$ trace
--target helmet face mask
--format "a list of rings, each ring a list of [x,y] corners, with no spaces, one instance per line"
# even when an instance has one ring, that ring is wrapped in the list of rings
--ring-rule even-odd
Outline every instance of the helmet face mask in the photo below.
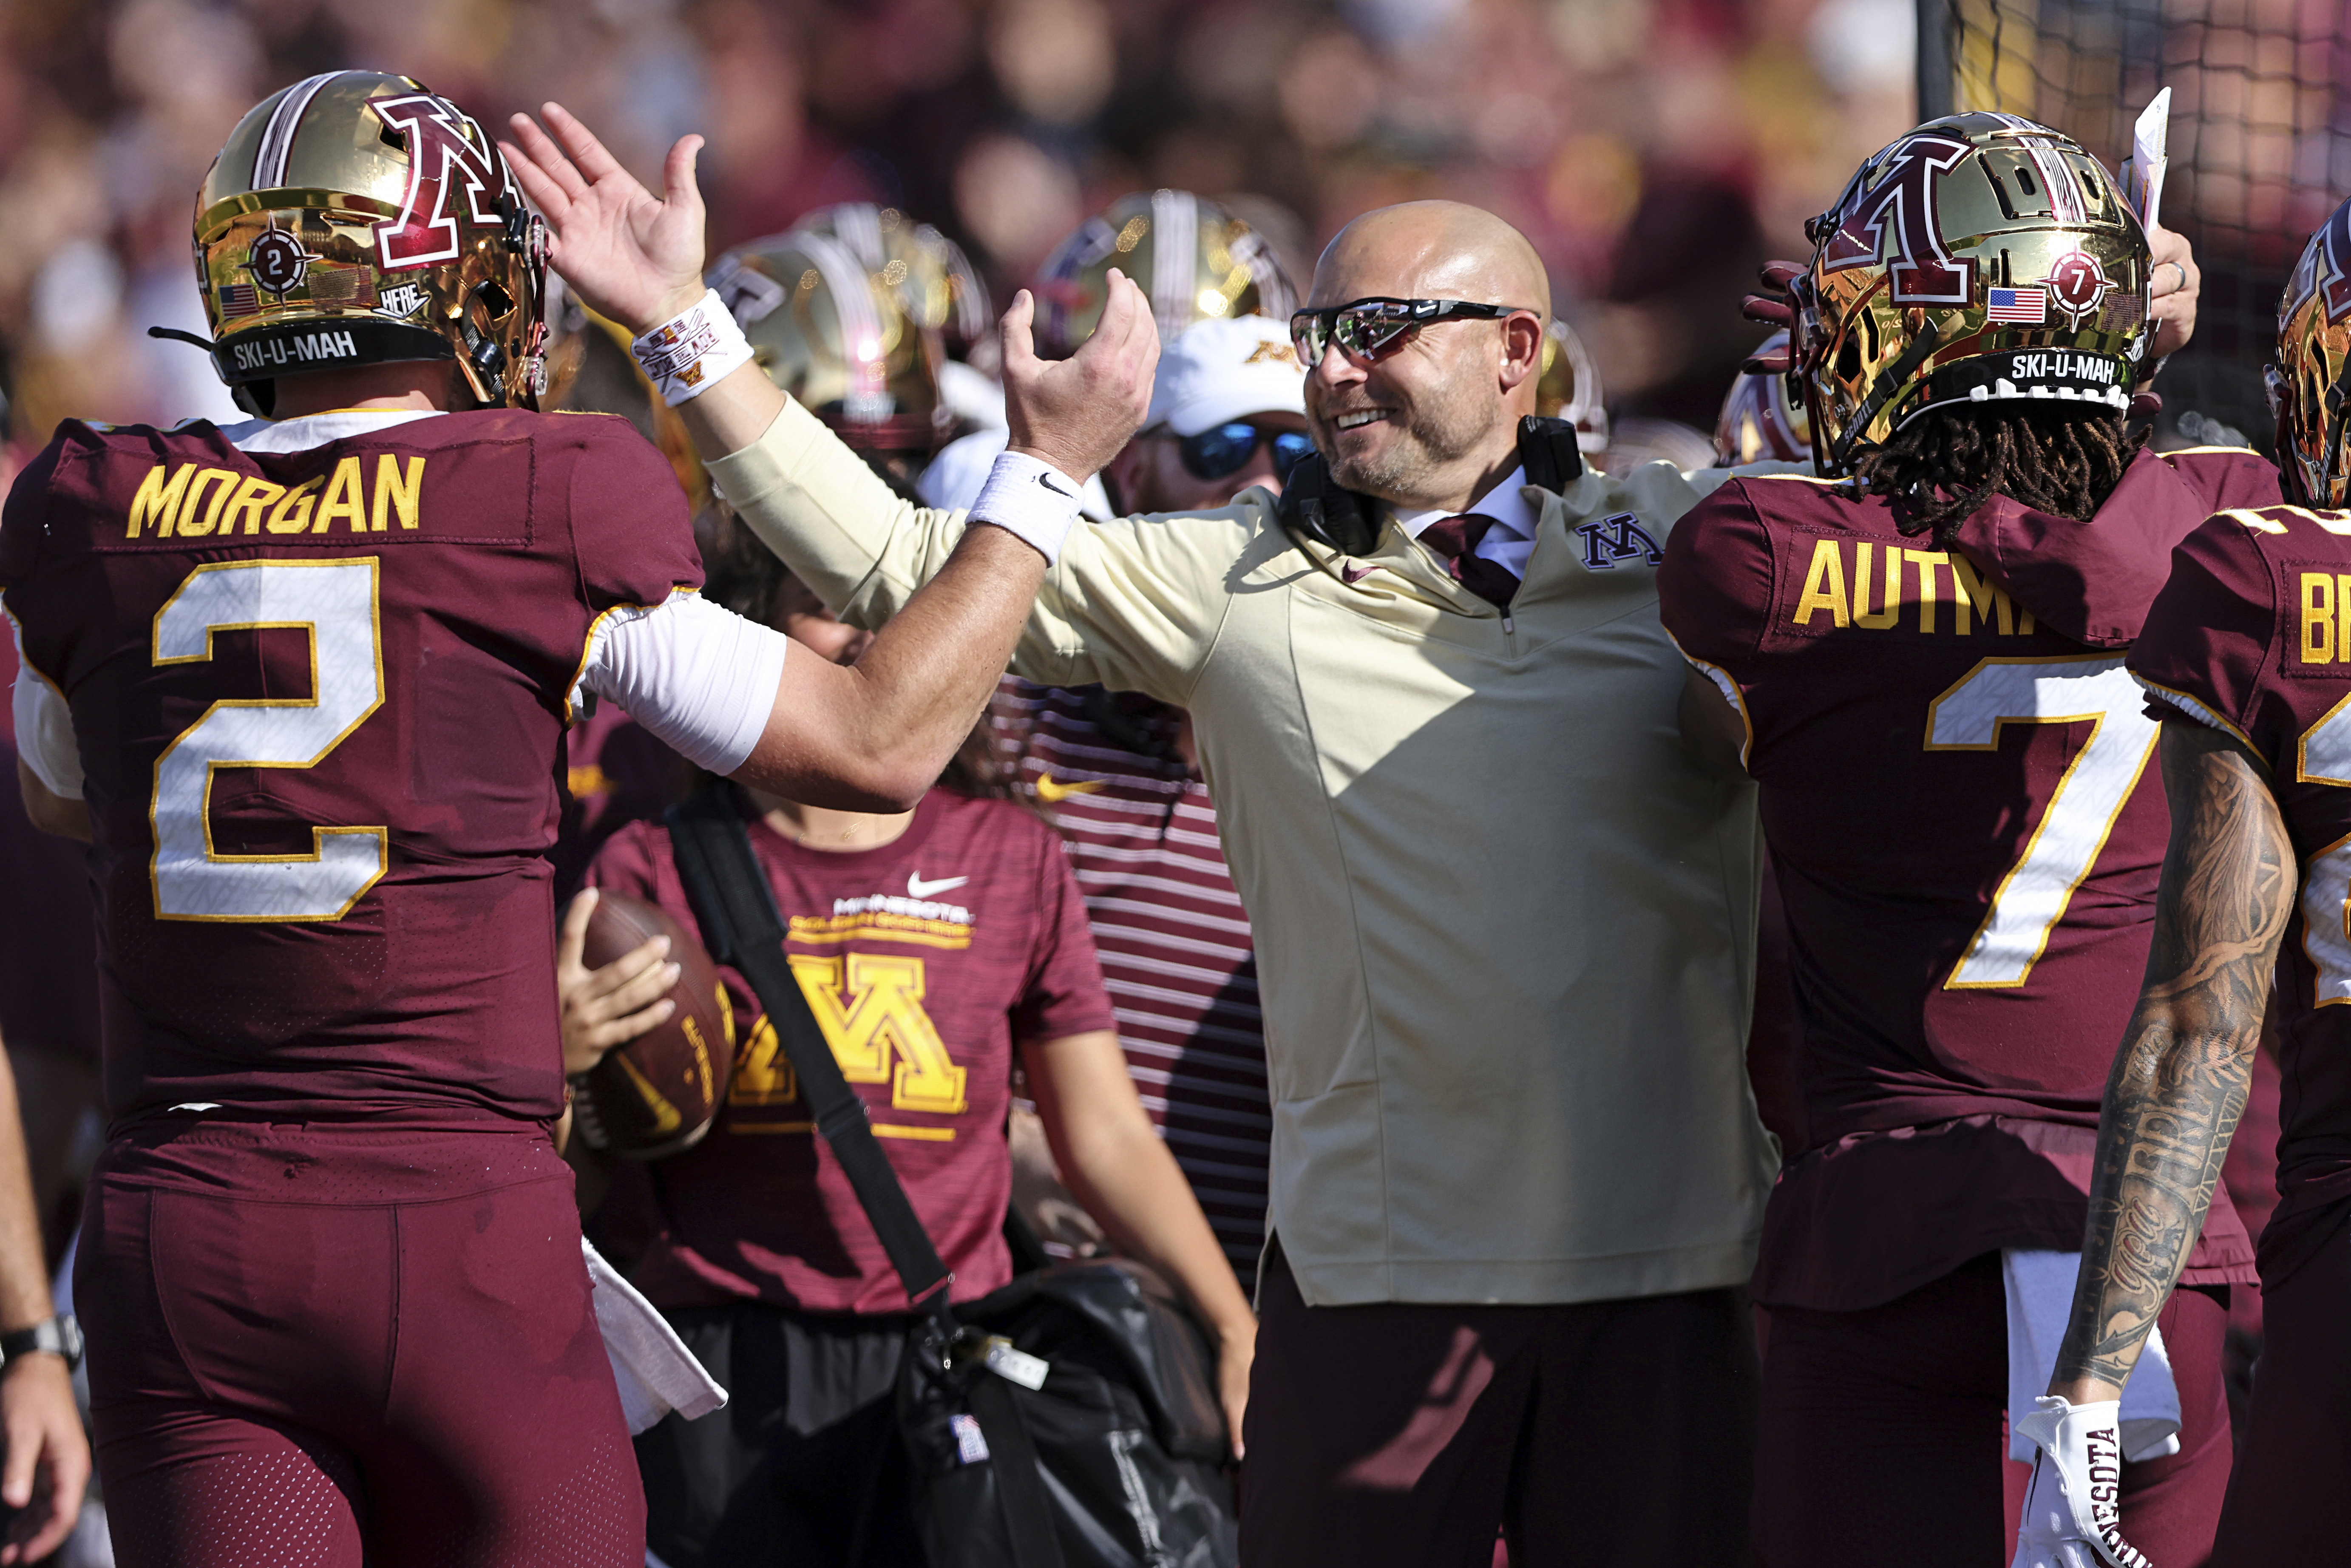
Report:
[[[2339,509],[2351,498],[2351,202],[2346,202],[2311,236],[2280,300],[2278,357],[2266,376],[2276,418],[2276,454],[2289,499],[2308,506]]]
[[[2138,220],[2104,169],[2068,137],[2005,113],[1966,113],[1923,124],[1867,160],[1833,207],[1806,225],[1816,247],[1810,269],[1794,280],[1793,377],[1802,386],[1818,471],[1833,476],[1849,473],[1855,458],[1930,408],[2022,399],[2124,412],[2151,340],[2148,247]]]
[[[276,376],[383,362],[452,360],[483,405],[535,407],[543,383],[546,227],[523,200],[494,141],[460,108],[404,77],[347,70],[312,77],[266,99],[240,120],[207,174],[199,195],[193,231],[194,256],[218,371],[248,408],[266,413]]]
[[[1164,190],[1124,195],[1085,222],[1058,246],[1041,267],[1033,291],[1039,304],[1038,352],[1053,358],[1071,355],[1096,329],[1108,298],[1107,272],[1115,267],[1148,294],[1163,344],[1199,320],[1261,314],[1286,322],[1300,304],[1296,290],[1264,236],[1220,205],[1183,191]]]

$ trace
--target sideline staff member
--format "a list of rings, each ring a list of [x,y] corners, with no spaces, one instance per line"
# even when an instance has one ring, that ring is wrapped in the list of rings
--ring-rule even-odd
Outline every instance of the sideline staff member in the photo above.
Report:
[[[1274,1202],[1249,1418],[1243,1560],[1282,1566],[1466,1562],[1505,1528],[1518,1564],[1730,1562],[1741,1552],[1755,1390],[1751,1333],[1740,1297],[1774,1161],[1743,1077],[1758,845],[1750,789],[1705,772],[1677,731],[1684,666],[1658,624],[1653,572],[1668,529],[1698,491],[1662,464],[1621,479],[1578,471],[1572,432],[1518,436],[1535,402],[1549,287],[1524,237],[1483,211],[1420,202],[1367,214],[1332,242],[1297,327],[1315,444],[1377,528],[1338,547],[1289,529],[1259,489],[1220,510],[1102,523],[1073,532],[1013,659],[1018,674],[1056,685],[1095,682],[1186,706],[1259,949],[1274,1102]],[[879,624],[947,559],[965,517],[903,504],[812,416],[751,376],[681,404],[723,493],[798,574],[854,623]],[[656,203],[569,116],[549,110],[574,163],[525,120],[517,160],[585,298],[641,331],[658,329],[699,291],[701,212],[684,147],[670,158],[668,200]],[[1008,505],[1013,471],[1000,468],[987,498]]]

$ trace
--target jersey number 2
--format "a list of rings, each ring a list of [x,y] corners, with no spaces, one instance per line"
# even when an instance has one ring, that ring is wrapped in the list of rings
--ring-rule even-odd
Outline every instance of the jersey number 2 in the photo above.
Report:
[[[2160,727],[2144,714],[2144,695],[2117,654],[2050,659],[1986,659],[1930,704],[1926,750],[1997,750],[2004,724],[2091,723],[2090,738],[2066,767],[2016,863],[1998,886],[1989,910],[1948,980],[1945,988],[2011,988],[2023,984],[2079,884],[2086,877],[2153,752]]]
[[[384,694],[376,558],[352,559],[232,561],[198,566],[155,615],[152,663],[158,666],[208,661],[218,631],[298,629],[309,637],[312,682],[308,697],[221,699],[164,748],[156,764],[151,810],[154,844],[152,874],[158,919],[261,922],[329,921],[340,918],[385,872],[388,837],[385,827],[310,827],[312,848],[308,855],[223,854],[214,846],[209,806],[214,771],[221,768],[308,768],[317,765],[382,705]]]

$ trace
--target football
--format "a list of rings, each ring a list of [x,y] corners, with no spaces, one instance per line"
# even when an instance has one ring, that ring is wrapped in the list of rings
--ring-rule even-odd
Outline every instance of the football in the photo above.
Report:
[[[611,1051],[592,1069],[574,1081],[574,1127],[591,1149],[646,1161],[689,1149],[707,1134],[728,1089],[735,1056],[735,1031],[731,1006],[715,964],[694,933],[661,908],[639,899],[605,892],[594,908],[584,937],[583,962],[591,969],[609,964],[658,936],[667,936],[681,975],[667,994],[675,1008],[669,1019],[640,1037]]]

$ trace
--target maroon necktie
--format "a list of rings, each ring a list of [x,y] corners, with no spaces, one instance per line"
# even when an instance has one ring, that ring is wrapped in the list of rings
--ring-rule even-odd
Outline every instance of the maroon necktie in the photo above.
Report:
[[[1506,568],[1476,554],[1479,544],[1496,521],[1479,513],[1448,517],[1426,527],[1417,538],[1447,561],[1449,574],[1469,591],[1500,609],[1508,610],[1521,580]]]

